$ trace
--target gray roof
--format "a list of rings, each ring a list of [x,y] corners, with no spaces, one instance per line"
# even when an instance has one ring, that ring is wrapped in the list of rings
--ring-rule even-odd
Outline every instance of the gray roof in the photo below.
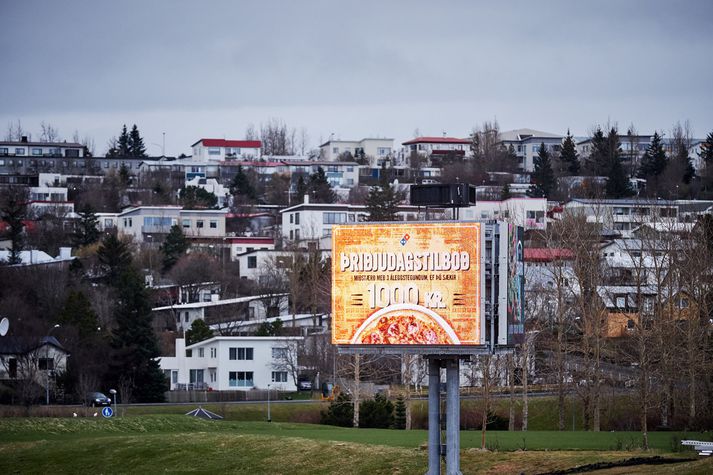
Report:
[[[572,199],[569,203],[575,202],[584,204],[599,205],[611,205],[634,206],[638,205],[659,206],[674,206],[677,204],[675,201],[667,200],[641,199]]]

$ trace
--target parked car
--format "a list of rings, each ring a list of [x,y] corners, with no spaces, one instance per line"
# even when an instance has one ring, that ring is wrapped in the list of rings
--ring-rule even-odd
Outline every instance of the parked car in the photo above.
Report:
[[[111,399],[104,394],[100,392],[91,392],[87,394],[85,400],[85,404],[92,407],[105,406],[111,406]]]
[[[303,376],[299,376],[301,377],[298,377],[297,387],[299,391],[311,391],[313,386],[311,380],[307,377]]]

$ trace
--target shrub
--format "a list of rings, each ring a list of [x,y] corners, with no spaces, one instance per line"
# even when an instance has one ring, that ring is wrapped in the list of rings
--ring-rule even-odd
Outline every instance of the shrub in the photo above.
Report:
[[[399,396],[396,402],[394,410],[394,429],[398,429],[402,430],[406,428],[406,405],[403,398]]]
[[[371,400],[366,400],[360,404],[360,409],[359,426],[365,428],[389,428],[393,426],[394,420],[394,405],[384,395],[378,394]]]
[[[329,425],[333,425],[345,427],[352,427],[354,415],[352,402],[350,396],[344,393],[340,393],[335,400],[331,402],[326,412],[322,411],[321,414],[320,423]]]

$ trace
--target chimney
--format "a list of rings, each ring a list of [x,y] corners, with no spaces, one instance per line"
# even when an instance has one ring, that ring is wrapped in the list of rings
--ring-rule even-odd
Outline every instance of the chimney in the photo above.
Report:
[[[28,143],[28,136],[24,135],[22,136],[21,137],[21,143]]]
[[[71,252],[72,248],[70,247],[60,247],[59,249],[60,253],[59,257],[63,260],[71,258]]]
[[[305,204],[309,204],[309,196],[310,195],[306,194],[304,196],[304,202]]]
[[[218,302],[219,300],[219,294],[211,294],[211,302]]]

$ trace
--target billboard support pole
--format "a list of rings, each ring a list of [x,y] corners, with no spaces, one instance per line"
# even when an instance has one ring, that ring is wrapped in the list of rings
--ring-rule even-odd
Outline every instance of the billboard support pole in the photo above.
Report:
[[[429,378],[428,401],[428,470],[427,475],[440,475],[441,461],[441,437],[440,414],[440,360],[433,358],[429,358]]]
[[[446,387],[447,391],[446,400],[446,471],[447,475],[462,475],[460,469],[460,431],[459,433],[460,420],[459,370],[460,362],[458,358],[447,360],[446,373]]]

